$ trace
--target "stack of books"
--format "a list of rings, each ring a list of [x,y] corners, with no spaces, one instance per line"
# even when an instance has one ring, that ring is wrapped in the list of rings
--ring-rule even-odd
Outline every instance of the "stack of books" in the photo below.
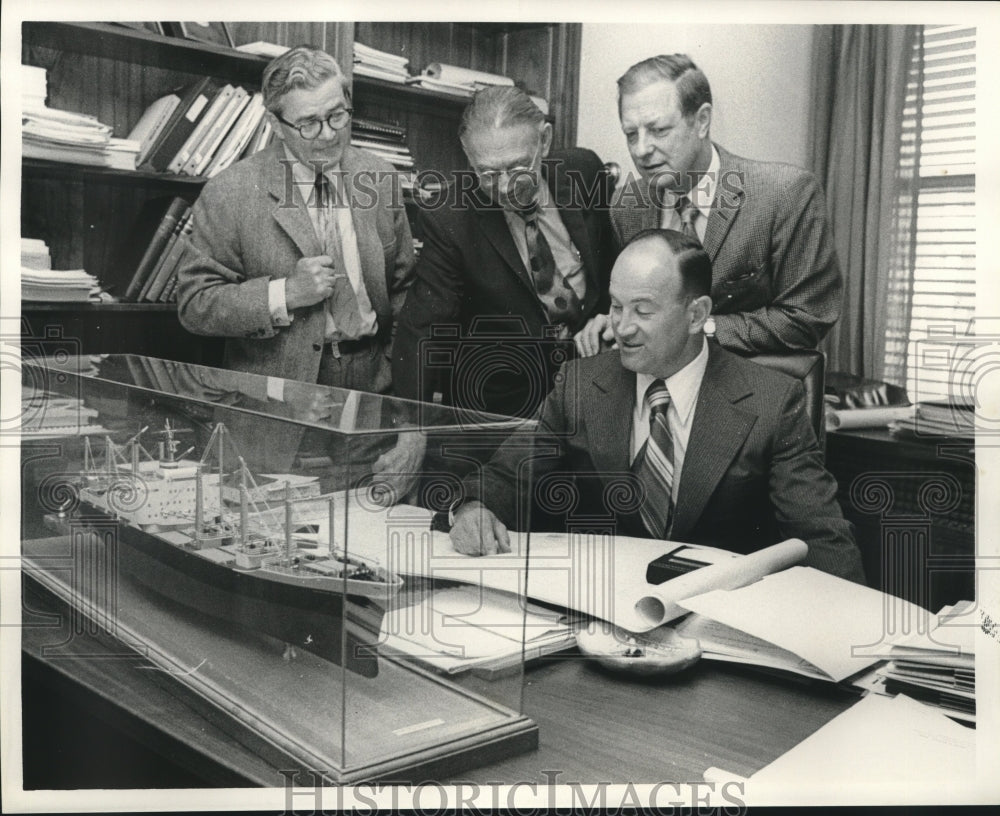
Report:
[[[356,147],[364,149],[386,160],[398,169],[412,169],[415,163],[407,145],[407,136],[406,129],[394,123],[364,118],[355,118],[352,125],[351,144]]]
[[[180,197],[171,200],[163,212],[164,200],[152,200],[143,208],[132,231],[132,246],[146,248],[137,263],[124,258],[121,264],[127,268],[131,266],[134,270],[123,299],[133,302],[171,302],[176,301],[177,271],[189,248],[188,237],[192,230],[190,205]],[[152,234],[146,242],[142,239],[149,234],[152,228]]]
[[[409,77],[408,66],[409,62],[406,58],[378,50],[358,42],[354,42],[354,74],[381,79],[396,83],[403,84]]]
[[[427,89],[459,96],[471,97],[478,89],[493,85],[513,86],[515,81],[505,76],[437,62],[433,62],[426,67],[421,75],[408,79],[409,83]]]
[[[912,416],[899,419],[888,424],[892,433],[902,437],[932,438],[941,437],[973,440],[975,433],[975,409],[971,403],[957,402],[921,402],[916,405]]]
[[[890,661],[878,671],[884,683],[884,691],[889,694],[903,693],[926,704],[936,707],[949,717],[968,722],[976,722],[975,683],[975,635],[977,620],[974,614],[975,606],[971,601],[963,601],[940,610],[937,616],[938,625],[928,633],[914,633],[895,642],[890,649]]]
[[[241,87],[228,84],[221,85],[206,76],[187,88],[166,95],[150,104],[129,134],[129,139],[139,143],[138,166],[144,170],[194,176],[212,177],[239,159],[265,147],[271,140],[270,126],[266,120],[261,92],[251,93]]]
[[[66,302],[86,302],[99,296],[100,288],[97,279],[83,270],[51,270],[51,256],[47,244],[41,239],[21,238],[21,299],[25,301]]]

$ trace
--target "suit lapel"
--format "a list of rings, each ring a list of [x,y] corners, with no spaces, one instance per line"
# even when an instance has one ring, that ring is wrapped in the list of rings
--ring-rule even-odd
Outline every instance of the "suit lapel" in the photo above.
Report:
[[[631,431],[631,422],[635,391],[635,374],[622,366],[617,352],[607,352],[596,358],[602,365],[590,383],[582,384],[581,399],[583,415],[586,424],[590,455],[596,470],[606,482],[629,470]]]
[[[511,273],[535,296],[535,289],[515,244],[502,209],[496,205],[476,208],[480,229],[489,242],[503,259]]]
[[[737,190],[730,191],[722,182],[739,172],[730,154],[716,145],[720,159],[719,177],[716,184],[716,192],[712,210],[706,226],[704,247],[710,258],[714,262],[724,240],[737,217],[743,202],[744,192],[741,185]]]
[[[757,419],[756,415],[741,408],[738,404],[753,391],[739,372],[727,365],[717,347],[710,343],[709,349],[710,357],[699,393],[683,466],[671,536],[675,540],[684,541],[701,516],[707,502],[740,449]]]
[[[293,179],[291,168],[286,157],[283,145],[280,141],[268,149],[272,151],[272,161],[268,162],[270,173],[268,180],[268,191],[276,202],[273,214],[276,222],[285,232],[294,243],[304,257],[310,257],[320,254],[320,243],[306,208],[305,198],[310,195],[311,191],[302,189]]]
[[[377,228],[377,214],[378,210],[376,206],[351,206],[351,213],[354,226],[363,280],[374,311],[378,314],[387,315],[390,310],[385,271],[385,261],[381,242]],[[357,186],[357,155],[353,148],[347,147],[341,160],[341,166],[348,202],[356,201],[363,202],[368,201],[372,196],[371,186],[359,190]],[[386,202],[377,202],[384,207]]]

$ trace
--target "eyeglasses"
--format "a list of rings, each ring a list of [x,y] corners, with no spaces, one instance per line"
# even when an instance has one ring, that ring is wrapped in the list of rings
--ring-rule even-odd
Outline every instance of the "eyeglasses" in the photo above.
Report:
[[[534,172],[534,166],[541,150],[541,144],[539,143],[530,161],[529,165],[520,165],[497,170],[480,170],[474,167],[473,170],[482,184],[493,186],[498,185],[503,177],[514,178],[521,174],[529,174]]]
[[[311,120],[299,125],[293,124],[274,112],[274,116],[282,123],[296,130],[304,140],[313,140],[319,137],[324,123],[334,131],[340,130],[347,126],[353,114],[353,108],[340,108],[328,115],[325,120]]]

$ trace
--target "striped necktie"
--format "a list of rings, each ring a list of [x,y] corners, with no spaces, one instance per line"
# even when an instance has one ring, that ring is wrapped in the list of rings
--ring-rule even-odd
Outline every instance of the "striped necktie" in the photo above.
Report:
[[[323,252],[333,258],[335,273],[332,295],[327,299],[327,307],[332,315],[340,339],[358,339],[362,329],[362,319],[356,293],[347,274],[342,248],[342,239],[333,206],[340,206],[340,202],[334,202],[332,198],[332,189],[329,181],[324,174],[318,173],[315,178],[316,205],[319,213],[320,235]]]
[[[675,208],[678,214],[681,226],[680,231],[684,234],[700,242],[700,240],[694,225],[694,221],[698,214],[698,211],[687,196],[681,196],[676,203]]]
[[[674,478],[673,467],[673,444],[666,415],[670,404],[670,394],[662,379],[656,379],[644,395],[650,418],[650,435],[635,461],[635,472],[645,491],[645,500],[640,509],[640,515],[647,530],[654,538],[665,538],[668,534],[673,511],[672,492]]]
[[[582,305],[577,294],[557,268],[550,246],[540,227],[537,203],[529,209],[516,211],[525,223],[525,236],[531,276],[537,295],[544,306],[552,323],[565,325],[570,333],[577,331],[581,326],[583,315]]]

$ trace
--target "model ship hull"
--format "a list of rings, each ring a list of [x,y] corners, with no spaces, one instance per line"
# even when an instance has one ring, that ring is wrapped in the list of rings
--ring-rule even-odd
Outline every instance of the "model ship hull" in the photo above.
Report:
[[[161,595],[204,614],[235,624],[249,631],[274,637],[289,645],[305,650],[363,676],[374,677],[378,674],[377,645],[384,609],[369,598],[275,580],[255,570],[240,570],[216,560],[218,550],[214,548],[199,551],[184,549],[164,539],[161,534],[143,530],[82,499],[78,522],[97,524],[104,530],[107,522],[115,523],[118,536],[118,565],[139,582]]]

